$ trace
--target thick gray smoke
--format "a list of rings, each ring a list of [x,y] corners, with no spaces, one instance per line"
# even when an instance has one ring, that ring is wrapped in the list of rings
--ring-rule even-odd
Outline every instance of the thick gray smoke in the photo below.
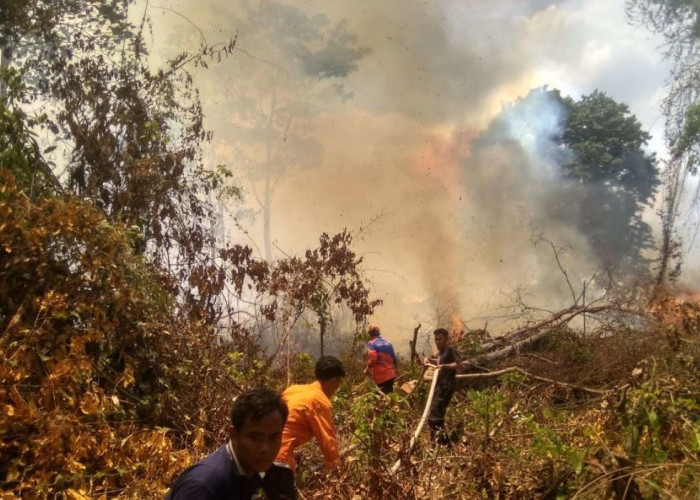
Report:
[[[558,246],[569,246],[560,256],[576,284],[590,276],[596,266],[585,238],[552,214],[551,207],[575,206],[561,201],[563,181],[542,148],[542,140],[558,126],[560,109],[547,101],[532,109],[538,126],[520,130],[517,119],[507,131],[508,146],[474,148],[474,142],[500,112],[532,88],[547,85],[575,98],[599,88],[630,107],[643,122],[650,123],[662,83],[653,39],[625,24],[624,0],[555,1],[487,0],[471,1],[358,0],[350,2],[303,0],[284,4],[312,20],[313,27],[344,22],[343,28],[358,37],[355,46],[369,49],[346,78],[310,81],[288,67],[280,54],[269,48],[271,38],[249,28],[246,7],[257,11],[258,1],[201,0],[197,2],[160,0],[164,6],[190,19],[165,10],[154,26],[154,43],[165,56],[201,38],[193,22],[210,41],[239,34],[239,53],[198,75],[207,117],[215,138],[208,155],[211,163],[223,163],[236,170],[246,193],[246,205],[258,215],[245,221],[260,246],[261,213],[249,175],[267,161],[265,144],[245,127],[285,99],[306,105],[271,143],[285,163],[272,204],[271,235],[277,248],[293,253],[315,245],[321,232],[365,229],[356,237],[357,250],[362,253],[375,293],[386,302],[374,318],[389,338],[407,338],[417,321],[446,323],[454,313],[472,327],[481,327],[488,316],[490,330],[506,329],[499,319],[513,289],[520,289],[530,304],[550,309],[571,305],[570,294],[547,243],[533,244],[533,235],[541,234]],[[276,38],[292,44],[294,31],[310,27],[290,21],[272,28]]]

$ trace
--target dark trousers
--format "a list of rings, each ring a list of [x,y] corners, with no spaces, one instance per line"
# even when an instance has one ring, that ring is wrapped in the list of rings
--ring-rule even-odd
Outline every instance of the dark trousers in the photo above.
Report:
[[[440,444],[451,444],[445,430],[445,419],[446,411],[454,393],[454,389],[438,389],[435,393],[431,405],[427,422],[431,432],[431,439],[436,440]]]
[[[393,392],[393,387],[395,379],[396,378],[392,378],[380,384],[377,384],[379,388],[384,394],[388,394],[392,392]]]

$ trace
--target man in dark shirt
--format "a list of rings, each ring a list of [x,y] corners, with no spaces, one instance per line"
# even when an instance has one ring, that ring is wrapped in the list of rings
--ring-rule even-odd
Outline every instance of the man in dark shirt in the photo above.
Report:
[[[231,422],[228,429],[229,441],[214,452],[184,471],[176,480],[165,500],[249,500],[255,498],[266,498],[272,500],[294,500],[296,496],[292,471],[287,465],[274,462],[281,445],[282,433],[288,414],[288,408],[279,395],[267,389],[259,388],[245,392],[235,399],[231,412]]]
[[[460,365],[459,357],[456,351],[449,343],[449,332],[443,328],[438,328],[433,332],[435,342],[438,352],[436,356],[426,359],[425,362],[433,364],[439,367],[437,382],[427,421],[431,431],[431,438],[436,439],[439,444],[451,444],[445,432],[445,416],[447,407],[451,400],[456,387],[456,375]]]

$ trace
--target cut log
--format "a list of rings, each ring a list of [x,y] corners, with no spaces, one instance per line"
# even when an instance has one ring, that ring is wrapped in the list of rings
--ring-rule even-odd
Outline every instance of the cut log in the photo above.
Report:
[[[590,315],[607,311],[614,311],[639,316],[645,316],[644,312],[626,309],[611,305],[593,307],[575,306],[558,312],[548,318],[536,323],[514,330],[481,345],[476,355],[462,361],[462,366],[478,366],[505,358],[518,352],[522,348],[538,340],[549,333],[552,329],[566,324],[576,317],[584,313]]]

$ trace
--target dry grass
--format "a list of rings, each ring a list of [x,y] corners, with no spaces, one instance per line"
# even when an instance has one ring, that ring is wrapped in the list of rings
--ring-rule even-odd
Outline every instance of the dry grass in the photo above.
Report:
[[[336,417],[345,443],[360,443],[357,449],[347,456],[342,469],[330,475],[322,473],[304,477],[300,484],[301,498],[384,498],[515,499],[568,498],[593,499],[700,498],[700,390],[696,381],[700,364],[700,335],[696,325],[697,309],[689,309],[691,316],[644,331],[621,330],[583,339],[567,330],[553,332],[525,351],[492,367],[492,371],[516,365],[533,375],[605,392],[599,396],[569,387],[532,380],[513,373],[494,379],[463,382],[447,414],[453,441],[452,448],[434,446],[425,431],[415,450],[408,454],[407,441],[422,409],[425,385],[402,406],[387,405],[383,412],[376,408],[379,403],[361,391],[345,392]],[[367,406],[365,431],[357,431],[357,407]],[[399,455],[405,457],[401,469],[393,476],[387,471]],[[372,441],[383,450],[381,456],[373,457],[367,442]],[[393,415],[396,420],[390,433],[385,430]]]

